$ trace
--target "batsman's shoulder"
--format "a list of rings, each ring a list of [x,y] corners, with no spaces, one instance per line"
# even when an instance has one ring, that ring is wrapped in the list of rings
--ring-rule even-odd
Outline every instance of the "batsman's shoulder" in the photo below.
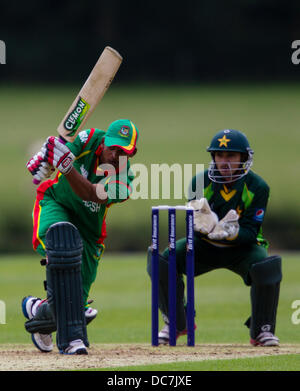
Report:
[[[106,132],[103,130],[96,128],[94,128],[94,133],[95,137],[100,138],[102,139],[104,136]]]
[[[105,134],[105,133],[106,132],[96,128],[92,128],[88,129],[85,129],[79,132],[77,138],[77,139],[80,143],[84,145],[87,144],[91,141],[96,140],[94,139],[99,139],[101,140]]]

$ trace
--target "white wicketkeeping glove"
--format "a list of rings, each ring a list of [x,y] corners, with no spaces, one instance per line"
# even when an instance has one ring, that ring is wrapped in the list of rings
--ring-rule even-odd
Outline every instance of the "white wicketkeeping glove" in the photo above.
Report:
[[[234,239],[238,234],[239,230],[239,224],[238,222],[239,216],[235,210],[231,209],[224,217],[225,218],[221,219],[212,232],[208,234],[208,238],[214,240]]]
[[[42,148],[42,152],[45,156],[46,161],[51,165],[59,170],[63,175],[68,174],[71,169],[73,165],[73,161],[75,160],[75,156],[70,150],[64,143],[64,142],[57,137],[50,136],[52,137],[48,137],[46,145]]]
[[[207,234],[211,232],[214,228],[218,222],[218,216],[212,211],[211,211],[210,207],[206,198],[202,198],[199,200],[193,200],[188,203],[188,207],[192,207],[194,210],[194,230],[202,233],[203,234]]]

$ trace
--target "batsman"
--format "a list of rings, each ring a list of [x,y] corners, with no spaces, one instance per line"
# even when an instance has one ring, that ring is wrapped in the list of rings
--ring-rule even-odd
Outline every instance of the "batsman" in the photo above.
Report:
[[[133,121],[126,119],[120,119],[111,123],[107,131],[92,128],[79,132],[74,141],[65,143],[58,137],[49,137],[39,152],[27,163],[27,167],[33,176],[40,181],[47,179],[39,185],[33,211],[33,235],[32,242],[34,250],[44,257],[43,262],[46,266],[46,284],[47,296],[45,300],[32,296],[25,297],[22,302],[22,310],[25,317],[25,328],[31,334],[34,345],[42,352],[51,352],[53,348],[52,333],[56,331],[56,341],[59,352],[63,354],[87,354],[88,340],[86,326],[97,316],[97,310],[89,306],[90,302],[89,297],[91,287],[96,278],[98,265],[104,250],[104,240],[106,236],[106,217],[108,209],[114,204],[126,201],[131,193],[131,183],[133,179],[129,159],[136,155],[139,132]],[[57,174],[54,179],[48,179],[55,169],[57,169]]]
[[[268,254],[268,241],[263,237],[262,226],[269,198],[269,187],[263,179],[250,169],[253,162],[253,151],[250,147],[247,137],[241,132],[236,130],[227,129],[219,132],[214,136],[207,150],[211,155],[212,159],[208,169],[196,175],[191,182],[189,189],[189,201],[188,205],[194,209],[194,238],[195,260],[195,277],[219,268],[224,268],[238,274],[246,286],[250,286],[251,315],[245,323],[250,330],[250,343],[255,346],[279,346],[279,339],[275,335],[276,318],[282,274],[280,256]],[[186,273],[186,237],[176,241],[177,289],[176,309],[177,313],[177,337],[187,334],[183,275]],[[159,333],[159,344],[169,344],[168,295],[168,247],[160,254],[159,271],[159,307],[166,325]],[[148,248],[148,272],[151,277],[151,248]],[[198,184],[202,182],[203,186],[200,190]]]

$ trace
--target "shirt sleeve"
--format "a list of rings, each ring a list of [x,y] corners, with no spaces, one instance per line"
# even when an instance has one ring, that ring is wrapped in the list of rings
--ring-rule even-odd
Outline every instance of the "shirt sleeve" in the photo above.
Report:
[[[79,133],[73,142],[67,142],[66,145],[76,157],[80,156],[81,153],[86,149],[88,149],[89,143],[92,138],[94,134],[95,129],[89,129],[79,132]]]
[[[263,222],[269,198],[270,189],[266,184],[264,187],[258,188],[251,204],[242,214],[242,216],[239,220],[240,227],[238,236],[231,243],[238,244],[245,244],[256,243],[258,234]]]

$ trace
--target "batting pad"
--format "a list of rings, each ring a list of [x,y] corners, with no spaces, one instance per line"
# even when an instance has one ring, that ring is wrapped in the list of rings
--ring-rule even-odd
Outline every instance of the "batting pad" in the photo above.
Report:
[[[48,262],[47,267],[48,283],[48,302],[52,309],[56,321],[57,329],[57,345],[59,350],[63,351],[69,346],[69,342],[77,339],[81,339],[88,346],[86,327],[86,322],[84,312],[83,293],[81,271],[81,260],[83,247],[80,235],[76,227],[68,222],[61,222],[52,225],[47,232],[46,237],[46,250]]]

